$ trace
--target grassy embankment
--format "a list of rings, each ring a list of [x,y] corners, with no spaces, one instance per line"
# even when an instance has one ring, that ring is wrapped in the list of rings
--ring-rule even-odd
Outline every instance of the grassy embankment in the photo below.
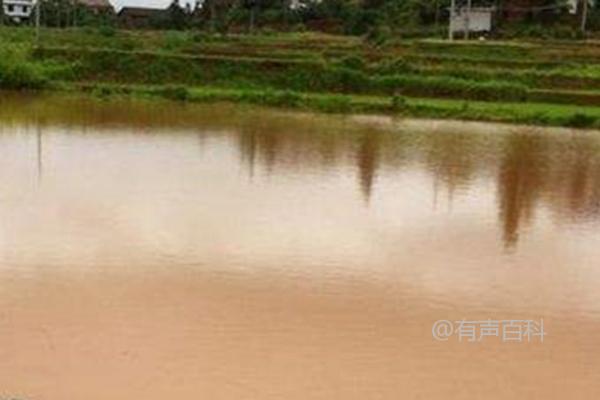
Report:
[[[41,47],[32,46],[33,32],[27,29],[0,28],[0,88],[31,89],[82,90],[101,96],[126,95],[163,97],[183,101],[232,101],[338,112],[359,111],[395,113],[410,116],[501,121],[577,127],[600,127],[600,42],[561,42],[447,43],[439,41],[400,41],[375,48],[357,38],[309,34],[283,34],[264,36],[212,37],[200,34],[180,32],[100,32],[93,30],[47,30],[42,33]]]

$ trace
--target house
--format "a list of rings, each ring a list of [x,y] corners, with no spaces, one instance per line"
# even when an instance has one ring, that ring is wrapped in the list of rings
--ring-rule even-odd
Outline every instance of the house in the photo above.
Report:
[[[493,27],[493,19],[495,11],[495,7],[474,7],[469,10],[465,7],[456,10],[454,13],[451,13],[450,24],[450,30],[452,34],[463,33],[467,31],[475,33],[486,33],[491,31]]]
[[[114,15],[115,11],[111,3],[107,0],[77,0],[77,4],[90,11],[95,15]]]
[[[29,20],[32,14],[35,4],[34,0],[3,0],[4,13],[5,17],[17,23]]]
[[[561,4],[549,4],[543,0],[505,0],[499,3],[498,7],[488,7],[474,6],[469,10],[464,5],[464,1],[457,1],[460,5],[455,9],[454,13],[450,13],[450,35],[463,34],[467,30],[472,33],[485,33],[490,32],[505,21],[512,22],[528,19],[542,22],[556,20],[556,18],[564,18],[563,15],[570,15],[571,20],[578,20],[583,7],[581,7],[582,1],[587,1],[591,4],[592,0],[567,0]]]
[[[159,23],[169,17],[167,9],[161,9],[141,7],[124,7],[117,13],[118,22],[120,26],[126,29],[144,29],[156,27]]]
[[[20,23],[28,21],[34,13],[36,2],[35,0],[3,0],[4,12],[4,16],[16,23]],[[110,15],[114,14],[114,9],[108,0],[76,0],[77,4],[89,10],[94,14],[99,15]]]
[[[567,0],[562,4],[555,5],[551,4],[549,5],[547,1],[541,0],[506,0],[501,3],[500,9],[501,19],[509,21],[516,21],[534,17],[557,15],[567,10],[571,14],[576,14],[579,8],[579,4],[583,0]]]

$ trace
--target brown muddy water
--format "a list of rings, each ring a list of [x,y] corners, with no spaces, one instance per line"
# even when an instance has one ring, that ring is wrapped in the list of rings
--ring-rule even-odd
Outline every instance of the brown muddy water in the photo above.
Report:
[[[0,397],[35,400],[272,399],[592,399],[600,397],[600,133],[471,123],[411,121],[381,117],[318,115],[223,105],[188,106],[161,102],[94,101],[78,98],[20,97],[2,94],[0,105]],[[475,343],[433,340],[432,324],[439,319],[519,320],[544,318],[545,341],[508,343],[494,337]]]

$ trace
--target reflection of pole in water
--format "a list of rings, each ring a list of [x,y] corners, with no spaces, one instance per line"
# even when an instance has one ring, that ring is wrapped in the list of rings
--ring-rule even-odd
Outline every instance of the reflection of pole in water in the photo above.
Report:
[[[251,181],[254,176],[254,174],[256,159],[256,153],[257,149],[256,138],[254,133],[252,133],[249,138],[249,141],[247,149],[248,151],[248,155],[249,177]]]
[[[498,177],[498,193],[499,215],[502,222],[504,244],[507,249],[515,248],[518,243],[522,226],[530,221],[547,179],[545,164],[546,160],[543,155],[546,151],[546,143],[542,136],[524,135],[513,135],[508,137]]]
[[[455,189],[454,185],[450,184],[448,184],[447,189],[447,195],[448,211],[450,214],[453,210],[453,204]]]
[[[360,185],[365,201],[368,204],[370,200],[376,175],[376,171],[378,166],[379,138],[376,133],[368,133],[362,137],[359,147],[357,157]]]
[[[239,137],[239,141],[240,155],[242,164],[246,163],[248,168],[249,177],[251,181],[254,175],[256,159],[257,144],[257,140],[255,132],[251,131],[249,132],[240,132]]]

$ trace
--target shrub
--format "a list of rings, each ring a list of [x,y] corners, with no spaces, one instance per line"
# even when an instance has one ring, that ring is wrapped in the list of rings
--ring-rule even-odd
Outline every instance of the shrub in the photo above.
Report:
[[[390,28],[386,26],[382,26],[376,25],[375,27],[371,28],[368,32],[366,36],[366,41],[376,46],[381,46],[393,38],[392,32]]]
[[[344,67],[330,67],[323,72],[321,80],[322,87],[321,89],[349,92],[362,92],[368,90],[371,86],[371,80],[364,72]]]
[[[0,49],[0,87],[7,89],[40,89],[47,85],[48,80],[44,73],[43,67],[28,60],[27,53],[25,49],[14,47],[5,47]]]
[[[375,69],[378,74],[388,75],[395,74],[400,74],[412,72],[415,72],[413,68],[408,61],[401,57],[396,58],[384,60],[377,65]]]
[[[112,87],[105,85],[94,85],[91,90],[91,93],[95,96],[102,98],[110,97],[115,92]]]
[[[207,32],[197,31],[198,32],[194,32],[191,38],[192,41],[196,43],[200,43],[213,42],[215,41],[215,37]]]
[[[287,90],[282,92],[278,92],[275,97],[278,104],[284,106],[296,106],[300,104],[302,100],[301,96],[297,93],[292,91]]]
[[[357,55],[351,55],[342,58],[335,63],[340,67],[356,70],[363,70],[365,67],[365,60],[361,56]]]
[[[403,96],[396,94],[392,96],[391,105],[391,107],[393,111],[397,111],[401,110],[406,107],[407,103],[407,99]]]
[[[180,49],[186,45],[190,40],[185,33],[177,32],[173,31],[169,31],[164,34],[164,41],[162,47],[167,50],[172,51]],[[193,35],[190,39],[193,40]]]
[[[344,112],[351,111],[352,107],[352,103],[350,98],[346,96],[334,95],[330,96],[326,96],[315,100],[315,107],[320,110],[326,112]]]
[[[292,32],[300,32],[300,33],[308,31],[307,30],[307,26],[302,23],[295,23],[291,29]]]
[[[567,126],[579,128],[589,127],[595,124],[596,120],[596,117],[588,115],[583,113],[578,112],[567,118],[566,123]]]
[[[116,35],[116,31],[114,28],[114,27],[107,25],[103,25],[98,28],[98,34],[104,37],[113,37]]]
[[[163,97],[173,100],[180,101],[187,101],[190,97],[190,92],[186,87],[182,86],[168,86],[159,90],[159,94]]]

